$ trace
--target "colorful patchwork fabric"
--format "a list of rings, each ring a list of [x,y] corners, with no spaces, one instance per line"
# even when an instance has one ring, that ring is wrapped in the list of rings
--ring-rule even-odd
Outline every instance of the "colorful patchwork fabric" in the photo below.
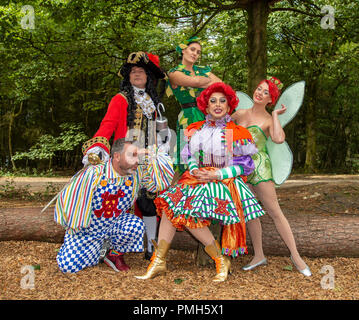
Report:
[[[223,253],[234,257],[247,252],[245,223],[261,216],[265,213],[253,194],[244,182],[242,176],[253,171],[254,165],[251,156],[257,151],[250,133],[245,128],[237,126],[228,118],[216,121],[215,125],[206,126],[209,119],[191,124],[187,129],[185,133],[188,139],[187,152],[183,153],[189,156],[188,163],[191,170],[184,173],[176,186],[170,188],[159,196],[155,201],[158,214],[165,213],[168,218],[177,229],[182,230],[186,228],[200,228],[209,225],[211,221],[217,221],[224,225],[222,237],[222,243]],[[199,181],[190,173],[195,169],[219,172],[221,178],[211,182],[203,183]],[[231,136],[226,132],[231,131]],[[233,165],[227,165],[230,161]]]

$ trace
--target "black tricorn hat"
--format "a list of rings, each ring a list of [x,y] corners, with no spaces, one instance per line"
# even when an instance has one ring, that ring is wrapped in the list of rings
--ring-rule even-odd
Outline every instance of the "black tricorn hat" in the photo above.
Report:
[[[132,67],[135,66],[141,67],[149,71],[153,74],[156,79],[161,79],[165,78],[165,74],[160,67],[159,61],[159,57],[153,54],[141,51],[137,51],[139,52],[134,52],[129,55],[126,61],[121,68],[119,73],[124,77],[124,76],[128,75]]]

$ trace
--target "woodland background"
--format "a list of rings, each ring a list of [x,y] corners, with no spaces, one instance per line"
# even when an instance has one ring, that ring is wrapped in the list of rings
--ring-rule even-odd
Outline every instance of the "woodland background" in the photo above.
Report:
[[[0,175],[14,172],[27,174],[50,173],[69,171],[82,167],[81,144],[96,132],[111,99],[118,91],[121,79],[117,74],[128,54],[134,51],[150,51],[160,56],[162,68],[167,71],[179,62],[175,47],[183,40],[195,35],[202,39],[203,49],[199,64],[211,66],[214,73],[237,90],[244,91],[251,96],[255,85],[266,75],[277,76],[284,84],[284,88],[295,81],[306,80],[306,92],[303,106],[293,121],[285,128],[287,140],[294,154],[294,173],[358,173],[359,169],[359,2],[346,0],[283,1],[234,0],[228,1],[206,0],[160,0],[113,1],[101,0],[31,0],[25,1],[0,1]],[[170,127],[174,130],[177,115],[180,109],[174,97],[163,96]],[[321,11],[326,4],[334,8],[334,28],[325,27],[326,12]],[[27,17],[32,12],[23,8],[26,4],[33,7],[34,22]]]

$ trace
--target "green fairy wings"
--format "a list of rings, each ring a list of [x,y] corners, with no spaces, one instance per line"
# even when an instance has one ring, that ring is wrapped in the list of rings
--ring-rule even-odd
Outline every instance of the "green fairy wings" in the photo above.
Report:
[[[272,166],[272,173],[275,184],[280,185],[285,182],[291,173],[293,162],[293,155],[291,149],[286,141],[280,144],[275,144],[269,136],[266,145],[267,150]],[[274,110],[280,109],[282,104],[286,106],[287,110],[283,114],[279,114],[278,118],[283,129],[292,119],[293,119],[299,110],[303,102],[305,87],[305,81],[299,81],[289,86],[282,94],[275,105]],[[236,93],[239,99],[239,103],[236,109],[249,109],[253,107],[253,100],[245,93],[238,91]]]

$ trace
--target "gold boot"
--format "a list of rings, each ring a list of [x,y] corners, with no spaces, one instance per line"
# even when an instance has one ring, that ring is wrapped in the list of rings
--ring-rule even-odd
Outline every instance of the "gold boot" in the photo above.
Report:
[[[153,240],[153,242],[155,246],[155,251],[152,256],[151,258],[151,262],[148,267],[147,270],[146,274],[142,276],[134,276],[138,279],[151,279],[161,274],[167,273],[166,258],[167,254],[170,247],[170,243],[168,243],[164,240],[160,240],[159,244],[157,245]]]
[[[217,282],[222,282],[226,280],[228,275],[231,271],[231,262],[229,258],[228,257],[221,254],[221,248],[218,242],[216,241],[215,240],[215,244],[206,246],[205,249],[206,253],[215,261],[217,274],[212,281]]]

